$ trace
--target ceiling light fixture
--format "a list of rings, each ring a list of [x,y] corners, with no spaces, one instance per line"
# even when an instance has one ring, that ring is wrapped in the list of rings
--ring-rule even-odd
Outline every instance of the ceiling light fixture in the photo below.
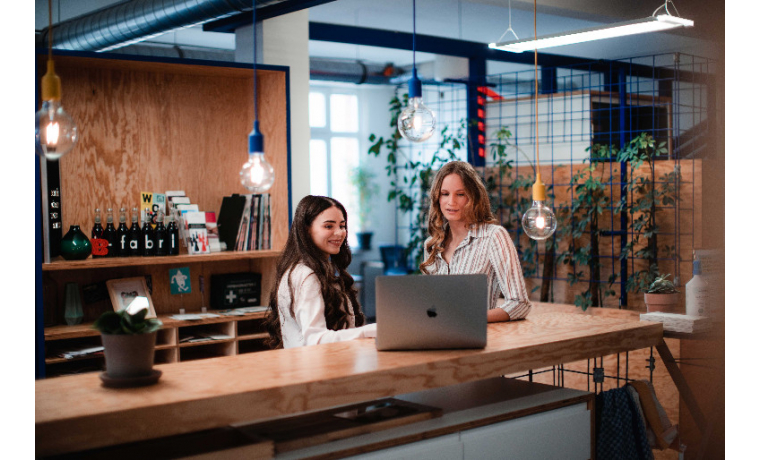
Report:
[[[557,226],[557,222],[556,217],[552,210],[544,203],[547,201],[546,188],[541,179],[539,160],[539,141],[538,108],[538,51],[534,48],[534,61],[535,83],[534,91],[535,103],[534,111],[535,113],[535,125],[536,129],[535,138],[535,182],[532,188],[532,205],[522,217],[522,225],[524,230],[529,237],[535,240],[545,240],[553,235]],[[536,0],[534,0],[534,36],[537,36],[536,18],[537,16]]]
[[[253,38],[252,42],[253,46],[253,83],[254,117],[253,129],[249,135],[249,158],[240,171],[241,183],[244,187],[254,193],[265,193],[270,189],[274,182],[275,177],[274,168],[266,161],[264,153],[264,135],[259,131],[258,110],[257,85],[257,54],[256,50],[257,46],[256,25],[256,2],[253,0],[253,15],[252,32]]]
[[[530,50],[539,49],[582,43],[595,40],[626,36],[644,33],[660,31],[682,27],[692,27],[695,23],[691,20],[679,17],[676,9],[676,16],[671,15],[668,9],[668,3],[674,3],[670,0],[667,0],[664,4],[657,8],[650,17],[629,21],[615,23],[584,29],[550,35],[539,38],[512,41],[510,42],[490,43],[488,48],[518,53]],[[657,13],[664,8],[665,14]]]
[[[48,52],[47,71],[41,80],[41,91],[42,105],[40,109],[35,115],[35,130],[36,150],[39,155],[49,160],[57,160],[73,149],[78,139],[78,133],[76,124],[72,117],[61,106],[61,79],[55,72],[52,54],[53,31],[52,12],[52,1],[48,0],[49,19],[48,38]]]
[[[422,97],[422,85],[417,75],[416,62],[416,0],[413,0],[413,61],[412,76],[408,83],[409,95],[409,104],[400,114],[397,121],[398,129],[401,135],[408,140],[415,142],[423,142],[431,137],[435,129],[436,119],[434,113],[423,104]]]

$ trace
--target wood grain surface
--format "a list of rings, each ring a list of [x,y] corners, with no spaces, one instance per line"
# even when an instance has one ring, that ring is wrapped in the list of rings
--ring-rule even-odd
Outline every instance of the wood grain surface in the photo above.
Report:
[[[461,350],[378,352],[372,339],[232,356],[156,366],[164,372],[158,384],[148,387],[116,390],[102,387],[96,373],[36,381],[36,451],[39,456],[185,433],[237,423],[261,420],[471,381],[613,353],[653,346],[662,341],[662,324],[640,322],[636,313],[610,309],[592,309],[582,314],[573,306],[539,304],[524,322],[489,324],[487,347],[482,350]]]
[[[63,81],[63,104],[79,126],[80,138],[76,148],[60,160],[61,188],[61,211],[65,235],[70,225],[79,225],[88,237],[94,221],[94,208],[101,208],[104,220],[107,207],[113,208],[117,220],[120,206],[125,206],[130,216],[133,207],[139,207],[140,193],[144,191],[163,193],[169,190],[182,190],[200,210],[218,213],[225,195],[249,193],[240,183],[239,172],[248,155],[248,137],[253,125],[253,70],[244,68],[67,56],[55,56],[56,71]],[[286,240],[289,226],[287,81],[285,71],[258,69],[257,75],[260,130],[265,136],[265,153],[275,170],[276,181],[270,190],[272,251],[189,256],[116,258],[76,262],[58,261],[43,265],[45,293],[44,305],[46,316],[62,324],[65,283],[75,282],[82,286],[110,279],[150,275],[156,288],[151,295],[158,315],[177,313],[181,307],[188,312],[199,311],[204,303],[208,307],[210,274],[249,271],[262,273],[263,298],[267,298],[273,275],[269,273]],[[168,269],[191,265],[192,293],[184,296],[170,295]],[[111,306],[109,301],[84,304],[84,322],[92,321]],[[200,292],[197,280],[202,274],[206,281],[205,299]],[[44,69],[46,58],[39,56],[38,69]]]

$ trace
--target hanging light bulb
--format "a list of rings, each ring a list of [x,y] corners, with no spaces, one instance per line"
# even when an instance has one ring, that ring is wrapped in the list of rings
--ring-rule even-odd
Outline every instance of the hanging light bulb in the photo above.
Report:
[[[49,2],[50,23],[48,30],[48,39],[49,55],[47,63],[47,71],[41,80],[41,93],[42,105],[40,109],[35,115],[35,137],[37,154],[49,160],[57,160],[74,148],[78,138],[77,126],[72,117],[64,111],[61,105],[61,82],[59,77],[55,72],[52,56],[52,16],[51,3]]]
[[[257,87],[257,74],[256,67],[257,63],[256,46],[256,3],[254,0],[253,5],[253,18],[252,22],[253,34],[253,72],[254,122],[253,129],[249,135],[249,158],[240,171],[241,184],[251,192],[259,194],[267,192],[274,183],[275,175],[274,168],[266,161],[263,148],[264,138],[259,129],[258,112]]]
[[[413,68],[413,75],[409,82],[409,104],[401,113],[398,118],[398,128],[401,135],[406,139],[415,142],[422,142],[430,138],[435,130],[436,120],[434,113],[424,105],[421,95],[421,82],[417,76],[417,71]]]
[[[408,83],[409,95],[408,105],[400,114],[397,121],[398,129],[400,133],[404,138],[413,142],[423,142],[431,137],[434,131],[436,123],[435,114],[423,104],[422,97],[422,85],[417,75],[416,62],[416,2],[413,0],[413,61],[412,76]]]
[[[556,216],[551,209],[545,204],[546,200],[546,189],[544,184],[541,179],[539,160],[538,96],[538,57],[537,50],[534,50],[535,92],[534,91],[535,103],[535,125],[536,129],[535,138],[536,145],[535,149],[536,161],[536,179],[532,189],[532,205],[523,216],[522,221],[522,225],[524,230],[529,237],[535,240],[544,240],[552,236],[556,230],[557,224]],[[534,35],[537,36],[536,19],[536,0],[534,0]]]
[[[263,193],[269,190],[274,182],[274,169],[266,160],[263,151],[263,136],[259,131],[259,123],[257,119],[254,124],[254,128],[249,137],[249,158],[240,171],[241,183],[244,187],[254,193]]]
[[[552,236],[556,229],[557,225],[557,221],[554,213],[546,204],[546,191],[545,186],[541,180],[540,173],[536,173],[536,181],[533,186],[533,200],[532,205],[523,216],[522,221],[522,225],[524,230],[529,237],[536,240],[543,240]]]

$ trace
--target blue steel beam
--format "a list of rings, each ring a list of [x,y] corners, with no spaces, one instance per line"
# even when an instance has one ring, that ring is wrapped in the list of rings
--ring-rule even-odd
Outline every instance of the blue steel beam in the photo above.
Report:
[[[336,0],[290,0],[284,2],[258,7],[256,13],[257,21],[261,21],[282,15],[317,6],[335,1]],[[252,21],[252,13],[246,12],[209,22],[203,25],[203,30],[207,31],[233,33],[238,27],[250,25]]]

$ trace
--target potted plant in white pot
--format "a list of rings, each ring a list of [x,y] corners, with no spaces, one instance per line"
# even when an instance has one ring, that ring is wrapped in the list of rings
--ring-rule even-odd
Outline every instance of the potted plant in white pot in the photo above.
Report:
[[[651,284],[647,288],[644,297],[648,312],[662,312],[675,313],[680,303],[679,291],[675,287],[672,281],[666,279],[671,275],[667,274],[665,275],[657,276]]]
[[[145,318],[149,310],[143,307],[131,314],[129,309],[125,308],[116,312],[108,311],[102,314],[94,323],[93,328],[101,332],[101,338],[104,349],[106,368],[105,372],[101,374],[101,379],[106,386],[120,387],[145,385],[155,383],[161,375],[161,371],[153,370],[155,344],[157,332],[162,326],[161,321],[156,318]]]
[[[372,205],[372,200],[379,192],[379,187],[375,181],[375,175],[370,169],[361,165],[354,168],[351,175],[351,181],[356,190],[358,195],[360,224],[361,232],[356,232],[360,250],[371,250],[371,240],[373,233],[371,229]]]

